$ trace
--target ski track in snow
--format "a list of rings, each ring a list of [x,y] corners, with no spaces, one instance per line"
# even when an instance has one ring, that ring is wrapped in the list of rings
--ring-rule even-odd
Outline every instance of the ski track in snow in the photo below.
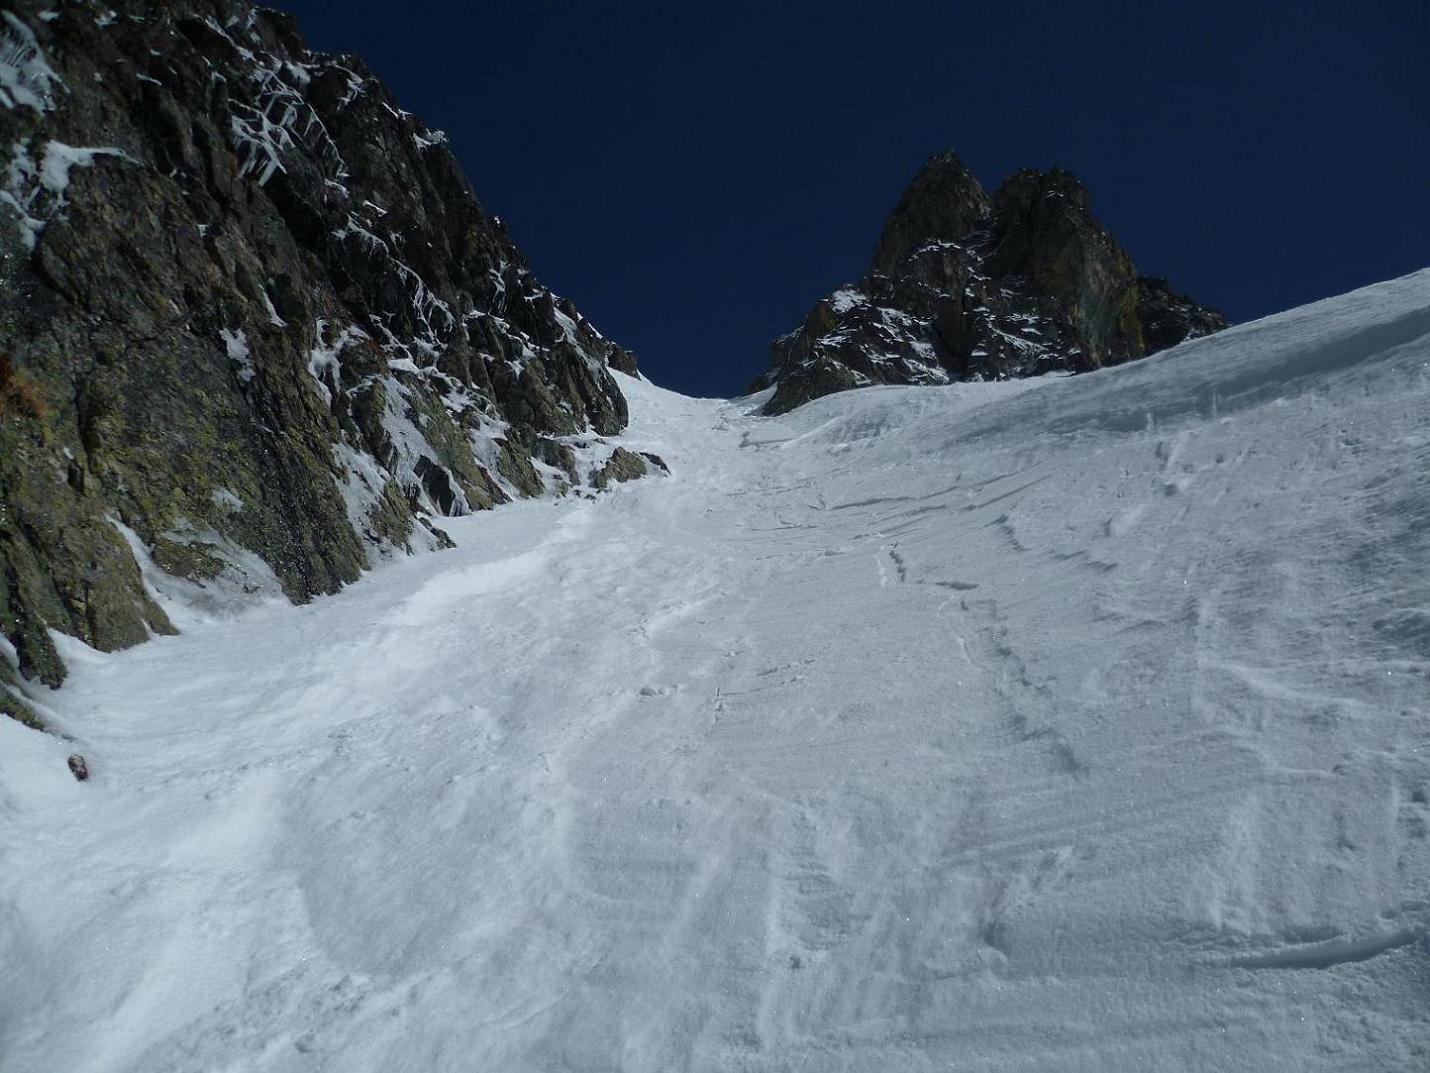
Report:
[[[67,742],[0,721],[0,1059],[4,1071],[265,1071],[1430,1069],[1430,482],[1430,271],[1235,329],[1136,365],[1072,379],[842,393],[778,418],[753,418],[754,403],[685,399],[623,376],[634,414],[627,445],[662,453],[674,471],[593,501],[537,502],[445,522],[461,547],[388,565],[340,594],[300,608],[268,605],[112,656],[64,640],[72,682],[42,699]],[[93,780],[75,784],[64,767],[72,750],[88,757]]]

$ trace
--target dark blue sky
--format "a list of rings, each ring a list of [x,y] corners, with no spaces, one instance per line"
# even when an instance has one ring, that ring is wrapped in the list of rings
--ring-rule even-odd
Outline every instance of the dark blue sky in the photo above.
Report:
[[[652,380],[685,392],[722,395],[738,392],[767,363],[769,338],[792,328],[822,293],[862,274],[885,215],[923,160],[944,147],[954,148],[990,188],[1016,167],[1064,165],[1086,180],[1094,209],[1142,269],[1241,321],[1430,265],[1430,5],[1423,0],[1368,0],[1362,3],[1279,2],[872,4],[580,4],[281,0],[316,49],[357,53],[388,82],[405,108],[447,133],[486,207],[504,218],[541,279],[574,302],[605,334],[634,349]]]

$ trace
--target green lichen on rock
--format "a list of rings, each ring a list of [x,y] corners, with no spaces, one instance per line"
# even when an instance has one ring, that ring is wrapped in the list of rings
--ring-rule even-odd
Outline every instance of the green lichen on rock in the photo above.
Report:
[[[577,484],[579,480],[577,457],[572,447],[565,443],[546,438],[538,438],[531,448],[531,455],[553,468],[561,470],[565,476],[565,482],[568,487]]]
[[[1086,188],[1074,175],[1062,169],[1039,171],[1027,169],[1012,174],[992,196],[996,244],[988,261],[990,271],[1001,277],[1024,277],[1037,290],[1052,297],[1065,312],[1091,366],[1113,364],[1137,355],[1140,337],[1135,324],[1135,269],[1129,257],[1091,216]],[[1132,319],[1120,315],[1126,295],[1134,295]]]
[[[596,489],[605,490],[614,482],[625,482],[643,477],[649,472],[647,462],[642,456],[622,447],[617,447],[604,465],[593,474],[592,483]]]
[[[465,496],[470,509],[487,509],[506,501],[507,497],[485,468],[475,459],[469,430],[459,426],[440,400],[428,391],[419,388],[410,395],[410,404],[426,441],[432,447],[434,460],[453,477]]]
[[[110,520],[109,506],[96,495],[77,452],[65,442],[73,435],[74,425],[61,405],[51,405],[44,429],[14,419],[0,422],[0,589],[0,626],[17,651],[20,673],[56,687],[64,680],[64,667],[47,632],[50,627],[75,635],[98,649],[113,650],[144,641],[154,632],[173,632],[166,615],[148,596],[129,548]],[[47,381],[42,370],[36,382]]]
[[[17,677],[7,661],[0,654],[0,717],[5,717],[15,720],[32,729],[41,730],[46,729],[43,720],[33,709],[21,699]]]
[[[540,495],[544,490],[544,484],[529,455],[524,449],[520,437],[511,435],[500,442],[496,465],[499,474],[511,484],[523,496],[532,497]]]
[[[203,541],[183,542],[160,536],[153,545],[151,551],[153,562],[166,572],[174,576],[197,582],[214,579],[222,574],[225,564],[217,546]]]
[[[376,540],[411,551],[410,537],[416,523],[408,503],[396,481],[388,480],[383,484],[379,497],[367,513],[367,519]]]
[[[485,213],[443,141],[399,107],[359,61],[309,52],[289,17],[235,0],[179,0],[105,23],[35,0],[9,5],[55,77],[56,90],[0,114],[0,410],[0,628],[16,649],[19,674],[57,687],[65,671],[47,631],[69,632],[102,649],[120,648],[173,628],[149,595],[119,523],[135,534],[161,569],[203,585],[219,576],[233,547],[256,553],[298,602],[356,580],[374,551],[451,543],[427,515],[488,508],[508,498],[488,464],[523,496],[545,491],[532,456],[553,457],[552,437],[623,428],[627,409],[608,367],[634,372],[636,362],[537,281],[500,222]]]

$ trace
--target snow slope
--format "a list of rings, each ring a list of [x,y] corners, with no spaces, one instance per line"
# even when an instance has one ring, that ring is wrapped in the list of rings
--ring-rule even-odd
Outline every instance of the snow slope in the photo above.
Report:
[[[452,522],[458,550],[391,564],[341,594],[301,608],[267,604],[109,657],[62,638],[73,681],[44,700],[73,743],[0,724],[0,1070],[40,1071],[1071,1070],[1423,1070],[1430,1067],[1430,271],[1201,339],[1141,363],[1072,379],[846,392],[773,420],[749,416],[757,401],[687,400],[631,379],[633,447],[665,454],[674,472],[591,501],[525,503]],[[64,767],[71,750],[88,756],[94,779],[76,784]]]

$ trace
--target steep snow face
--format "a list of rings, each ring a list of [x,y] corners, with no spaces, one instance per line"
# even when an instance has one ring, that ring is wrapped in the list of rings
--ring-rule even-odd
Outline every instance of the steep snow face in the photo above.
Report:
[[[61,639],[74,675],[42,711],[70,742],[0,723],[0,1065],[12,1070],[927,1070],[1424,1069],[1430,1061],[1430,802],[1430,271],[1196,341],[1163,358],[1074,378],[863,391],[824,398],[779,419],[750,416],[761,401],[686,400],[627,377],[634,444],[669,457],[673,474],[594,501],[533,502],[453,522],[456,552],[405,560],[313,606],[266,606],[113,656]],[[64,767],[72,751],[87,757],[92,779],[77,784]]]

